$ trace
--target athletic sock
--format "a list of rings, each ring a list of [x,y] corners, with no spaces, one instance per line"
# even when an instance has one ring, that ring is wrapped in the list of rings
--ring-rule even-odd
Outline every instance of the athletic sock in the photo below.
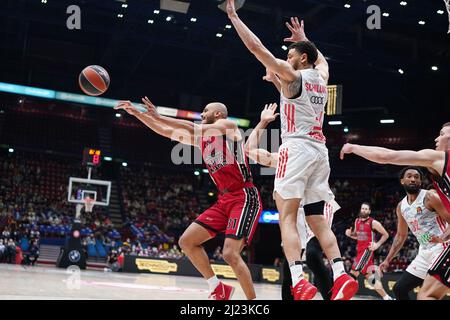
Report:
[[[336,258],[331,261],[331,265],[333,273],[333,279],[334,281],[341,276],[341,275],[346,274],[345,268],[343,262],[341,258]]]
[[[303,279],[303,265],[301,261],[294,261],[289,263],[290,272],[291,272],[292,283],[292,287],[296,287],[294,286]]]
[[[212,293],[219,284],[219,281],[216,275],[215,275],[209,279],[207,279],[207,280],[209,287],[209,288]]]

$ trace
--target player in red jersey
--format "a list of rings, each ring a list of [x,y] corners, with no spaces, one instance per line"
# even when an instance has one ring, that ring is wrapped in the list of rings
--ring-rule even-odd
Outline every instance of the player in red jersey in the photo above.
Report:
[[[351,274],[357,278],[361,272],[367,280],[371,281],[371,277],[376,270],[375,269],[373,259],[374,252],[389,238],[389,234],[385,229],[380,222],[370,217],[371,209],[371,205],[366,202],[361,204],[359,216],[355,221],[354,228],[347,229],[345,233],[350,238],[357,240],[357,256],[352,267]],[[386,292],[383,288],[381,282],[375,278],[374,288],[381,297],[385,300],[393,300]],[[375,243],[375,239],[374,230],[382,235],[379,241]]]
[[[399,151],[379,147],[358,145],[348,143],[344,145],[341,151],[341,159],[343,159],[345,154],[349,154],[353,153],[374,162],[382,164],[410,165],[426,167],[432,176],[434,187],[446,209],[450,216],[450,164],[449,160],[450,156],[450,122],[446,122],[442,127],[438,136],[435,140],[436,144],[435,150],[427,149],[416,151],[403,150]],[[429,269],[423,285],[418,295],[418,299],[442,299],[446,293],[450,292],[450,245],[440,254]],[[441,238],[436,238],[435,241],[440,242],[449,240],[449,236],[450,230],[447,230]]]
[[[115,109],[123,109],[135,116],[146,125],[160,135],[176,140],[185,144],[193,145],[201,149],[203,159],[213,180],[219,191],[218,201],[211,207],[204,212],[188,227],[180,238],[179,245],[190,260],[208,282],[211,292],[210,298],[218,300],[229,300],[233,294],[234,288],[219,281],[214,273],[202,244],[214,237],[219,233],[225,232],[225,240],[223,250],[223,258],[232,268],[247,298],[252,300],[256,297],[250,270],[241,257],[241,250],[250,243],[257,226],[262,209],[259,192],[253,184],[249,164],[244,152],[243,139],[235,122],[227,119],[227,107],[221,103],[210,103],[204,109],[201,115],[203,121],[200,125],[190,121],[171,118],[159,115],[155,107],[146,97],[143,101],[147,111],[142,113],[137,110],[129,101],[120,102]]]

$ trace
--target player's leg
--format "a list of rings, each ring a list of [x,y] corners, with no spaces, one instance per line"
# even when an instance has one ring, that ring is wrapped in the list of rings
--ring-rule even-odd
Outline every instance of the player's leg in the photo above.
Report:
[[[450,291],[450,287],[447,286],[435,277],[431,275],[427,275],[421,288],[417,296],[418,300],[440,300]]]
[[[233,270],[245,294],[247,299],[251,300],[256,298],[256,296],[250,271],[247,265],[244,261],[241,256],[241,252],[245,245],[246,239],[240,239],[226,238],[224,243],[223,254],[224,259],[230,266]]]
[[[277,193],[275,197],[276,204],[279,211],[279,223],[283,248],[284,253],[288,262],[291,263],[296,261],[300,261],[301,248],[297,226],[297,214],[300,202],[300,199],[284,199]]]
[[[415,288],[423,284],[423,279],[420,278],[412,274],[407,271],[405,271],[400,278],[395,284],[393,288],[394,295],[397,300],[411,300],[409,293]]]
[[[289,265],[285,257],[283,257],[282,262],[282,272],[283,276],[282,283],[282,300],[293,300],[292,289],[292,280]]]
[[[214,236],[204,227],[197,223],[192,223],[185,231],[182,235],[179,240],[179,246],[188,257],[191,262],[202,275],[205,279],[209,279],[215,276],[214,272],[211,267],[208,256],[202,245],[205,242]]]
[[[250,244],[257,227],[262,210],[262,202],[260,198],[258,190],[254,187],[250,187],[225,195],[222,200],[224,210],[228,215],[228,221],[225,233],[225,239],[223,251],[223,258],[228,263],[235,273],[247,299],[252,299],[256,298],[250,270],[244,261],[241,256],[241,252],[245,245]]]
[[[373,286],[375,290],[380,296],[383,300],[392,300],[392,296],[391,298],[384,289],[381,281],[372,275],[366,272],[365,277]]]
[[[306,251],[306,263],[307,265],[314,275],[314,283],[318,288],[324,300],[331,300],[331,291],[333,283],[333,280],[329,270],[324,263],[323,258],[323,254],[322,249],[318,240],[315,236],[307,242]]]

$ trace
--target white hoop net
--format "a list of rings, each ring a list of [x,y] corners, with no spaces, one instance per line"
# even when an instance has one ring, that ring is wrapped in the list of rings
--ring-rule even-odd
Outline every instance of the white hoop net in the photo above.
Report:
[[[84,199],[84,205],[86,214],[87,213],[91,213],[94,206],[94,199],[92,199],[89,197],[88,197]]]
[[[449,19],[449,25],[448,32],[446,33],[450,34],[450,0],[444,0],[444,2],[446,6],[447,11]]]

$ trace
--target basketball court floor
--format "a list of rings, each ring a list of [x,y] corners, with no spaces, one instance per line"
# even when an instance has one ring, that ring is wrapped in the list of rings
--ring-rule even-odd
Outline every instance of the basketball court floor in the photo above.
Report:
[[[203,278],[167,275],[119,273],[105,272],[92,270],[74,271],[50,267],[27,267],[19,265],[0,264],[0,300],[34,300],[38,299],[53,300],[128,300],[206,300],[209,294],[208,288]],[[259,284],[255,285],[257,300],[281,300],[281,286],[272,284]],[[226,283],[233,285],[236,289],[233,300],[244,300],[245,296],[236,280],[226,280]],[[321,300],[320,295],[316,295],[316,299]],[[358,300],[367,298],[357,296]]]

